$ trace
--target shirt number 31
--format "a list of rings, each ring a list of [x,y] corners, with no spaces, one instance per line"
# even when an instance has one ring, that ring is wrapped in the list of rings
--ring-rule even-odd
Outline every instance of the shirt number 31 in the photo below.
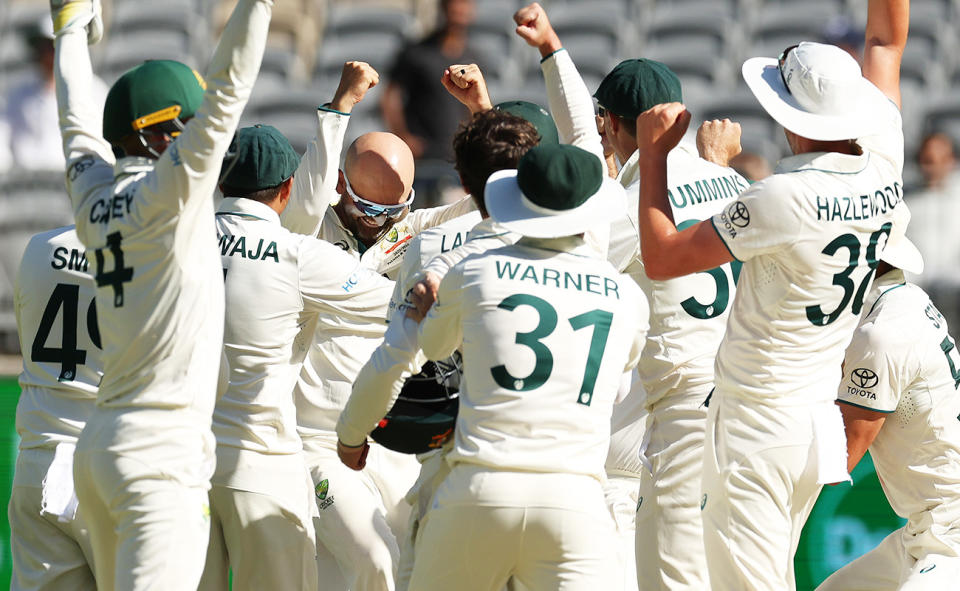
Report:
[[[520,306],[530,306],[538,313],[539,319],[537,326],[530,332],[516,334],[515,342],[532,350],[535,354],[536,362],[532,372],[526,377],[514,377],[503,364],[491,368],[491,373],[498,386],[515,391],[529,391],[541,387],[549,378],[553,369],[554,359],[551,351],[542,341],[554,332],[558,323],[558,314],[554,307],[544,299],[528,294],[515,294],[503,299],[497,307],[511,312]],[[579,404],[590,405],[613,318],[613,313],[597,309],[567,319],[573,329],[577,331],[592,326],[593,330],[584,374],[577,401]]]

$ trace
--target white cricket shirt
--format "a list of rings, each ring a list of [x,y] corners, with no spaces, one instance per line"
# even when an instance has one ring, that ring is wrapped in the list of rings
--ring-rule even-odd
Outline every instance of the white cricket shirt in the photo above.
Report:
[[[960,356],[943,317],[922,289],[905,281],[902,271],[894,270],[877,279],[864,304],[865,312],[846,352],[838,398],[841,402],[888,414],[869,450],[887,499],[898,515],[907,519],[905,542],[907,549],[951,555],[960,553],[960,399],[957,389],[960,384]]]
[[[861,313],[876,264],[890,230],[893,210],[902,197],[903,136],[900,112],[890,102],[882,119],[877,121],[878,134],[857,140],[864,152],[860,156],[831,153],[807,153],[786,158],[777,165],[777,174],[751,186],[741,197],[711,219],[715,229],[734,257],[744,263],[726,332],[716,360],[717,391],[755,401],[791,405],[830,401],[840,378],[839,363]]]
[[[624,271],[634,279],[646,295],[650,306],[650,328],[638,371],[646,393],[646,405],[650,407],[667,395],[709,391],[714,379],[715,356],[726,329],[727,319],[733,303],[741,264],[736,262],[706,271],[664,281],[653,281],[647,277],[640,257],[638,233],[628,237],[621,231],[614,233],[612,238],[626,243],[632,238],[636,244],[635,256]],[[712,217],[740,195],[748,186],[747,181],[733,169],[717,165],[701,158],[686,145],[681,145],[670,152],[667,160],[668,198],[676,226],[680,230]],[[640,181],[637,177],[627,188],[629,213],[635,221],[638,212]]]
[[[168,420],[179,426],[196,425],[207,445],[213,440],[209,430],[221,357],[224,305],[223,278],[214,231],[213,198],[222,162],[256,78],[270,19],[271,1],[240,0],[212,59],[206,77],[207,89],[200,107],[175,142],[156,161],[124,157],[114,169],[112,149],[100,136],[102,106],[89,102],[90,68],[84,31],[58,36],[57,92],[67,166],[67,186],[74,208],[79,239],[87,247],[97,289],[99,323],[103,346],[104,377],[98,395],[98,407],[131,410],[156,409],[149,421]],[[112,440],[123,439],[126,427],[118,426]],[[143,434],[143,426],[129,425],[132,434]],[[128,445],[149,445],[143,438]]]
[[[521,236],[507,231],[490,218],[480,221],[467,231],[463,226],[472,219],[478,219],[480,215],[471,213],[421,233],[412,240],[399,275],[397,285],[407,285],[402,294],[398,290],[394,291],[391,324],[383,340],[358,372],[351,395],[338,419],[336,428],[339,439],[348,445],[359,445],[393,406],[406,378],[419,371],[425,360],[419,348],[416,326],[404,325],[404,310],[398,307],[404,302],[405,295],[427,269],[442,279],[451,267],[467,256],[513,243]]]
[[[583,474],[602,479],[609,444],[611,413],[623,373],[638,362],[647,323],[646,308],[636,305],[645,297],[632,281],[620,274],[577,236],[546,240],[523,238],[516,244],[467,257],[451,269],[441,283],[437,301],[420,326],[420,344],[429,359],[442,359],[462,344],[464,370],[454,447],[450,455],[451,461],[470,462],[502,469]]]
[[[29,242],[21,261],[14,288],[14,305],[23,360],[23,370],[19,377],[21,393],[17,406],[16,429],[20,439],[20,449],[51,448],[62,442],[75,443],[93,409],[102,373],[101,343],[94,300],[94,286],[88,260],[72,225],[35,235]]]
[[[276,212],[263,203],[244,198],[226,198],[219,207],[216,218],[219,247],[223,268],[227,310],[224,335],[224,347],[230,366],[230,384],[228,390],[217,402],[213,417],[213,430],[219,446],[233,447],[265,454],[297,454],[303,447],[296,431],[296,414],[292,394],[311,335],[302,335],[301,331],[320,312],[364,322],[376,322],[392,283],[332,245],[309,236],[294,234],[283,228]]]

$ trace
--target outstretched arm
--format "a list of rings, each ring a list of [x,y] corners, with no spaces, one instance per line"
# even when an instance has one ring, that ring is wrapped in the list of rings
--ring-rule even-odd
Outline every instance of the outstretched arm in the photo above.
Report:
[[[864,76],[874,84],[899,107],[901,103],[900,90],[900,67],[903,53],[907,40],[909,24],[909,0],[869,0],[862,71]]]
[[[94,104],[94,81],[88,47],[88,33],[76,18],[78,9],[90,11],[95,9],[91,2],[74,2],[52,12],[56,26],[54,74],[63,151],[66,162],[67,188],[75,212],[113,183],[113,168],[114,158],[110,145],[105,141],[100,132],[102,117],[102,105]],[[70,24],[64,22],[64,11],[73,11],[74,18]],[[82,240],[84,235],[81,222],[78,233]],[[88,216],[78,216],[84,219]]]
[[[640,115],[637,120],[637,134],[640,175],[643,180],[640,184],[640,198],[638,216],[642,258],[648,278],[655,280],[663,280],[713,268],[733,260],[732,255],[714,229],[710,221],[701,222],[678,233],[667,198],[667,155],[679,142],[689,125],[690,114],[681,103],[666,103],[654,107]]]
[[[577,146],[597,155],[607,168],[607,164],[593,109],[593,100],[569,53],[563,48],[559,38],[549,21],[546,12],[539,3],[534,2],[518,11],[514,16],[517,34],[533,47],[537,48],[541,56],[541,64],[547,91],[550,111],[555,121],[561,142]]]
[[[344,64],[339,85],[329,106],[318,107],[318,121],[317,134],[308,146],[294,175],[294,183],[289,203],[281,216],[282,225],[295,234],[316,235],[329,205],[336,200],[339,163],[351,111],[379,81],[379,74],[367,63],[351,61]]]

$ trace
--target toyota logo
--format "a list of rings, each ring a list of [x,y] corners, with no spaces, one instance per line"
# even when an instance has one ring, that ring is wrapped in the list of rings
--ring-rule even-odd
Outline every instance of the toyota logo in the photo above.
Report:
[[[741,202],[737,201],[730,206],[728,215],[732,224],[740,228],[744,228],[750,223],[750,215],[745,205]]]
[[[878,377],[876,373],[869,369],[865,368],[856,368],[851,375],[851,381],[858,385],[861,388],[871,388],[877,385],[878,381]]]

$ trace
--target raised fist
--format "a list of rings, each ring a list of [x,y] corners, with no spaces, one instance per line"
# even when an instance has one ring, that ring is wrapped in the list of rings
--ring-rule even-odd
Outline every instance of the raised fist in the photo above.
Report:
[[[446,90],[460,102],[467,106],[471,113],[481,112],[491,109],[492,105],[482,73],[476,63],[467,65],[451,65],[444,71],[441,81]]]
[[[637,119],[637,130],[636,135],[638,150],[642,157],[665,157],[680,142],[688,127],[691,116],[682,103],[664,103],[659,104],[640,114]]]
[[[349,61],[344,64],[338,88],[330,105],[332,109],[349,114],[353,107],[360,102],[369,90],[379,83],[379,75],[375,69],[365,62],[355,61]]]
[[[545,11],[539,3],[535,2],[522,8],[515,13],[513,18],[517,24],[516,33],[530,45],[539,49],[542,56],[546,56],[562,47],[557,35],[549,21]]]
[[[724,167],[729,166],[730,161],[742,151],[740,142],[741,136],[741,127],[739,123],[733,122],[728,119],[712,120],[703,122],[698,131],[696,141],[699,154],[704,159]]]

